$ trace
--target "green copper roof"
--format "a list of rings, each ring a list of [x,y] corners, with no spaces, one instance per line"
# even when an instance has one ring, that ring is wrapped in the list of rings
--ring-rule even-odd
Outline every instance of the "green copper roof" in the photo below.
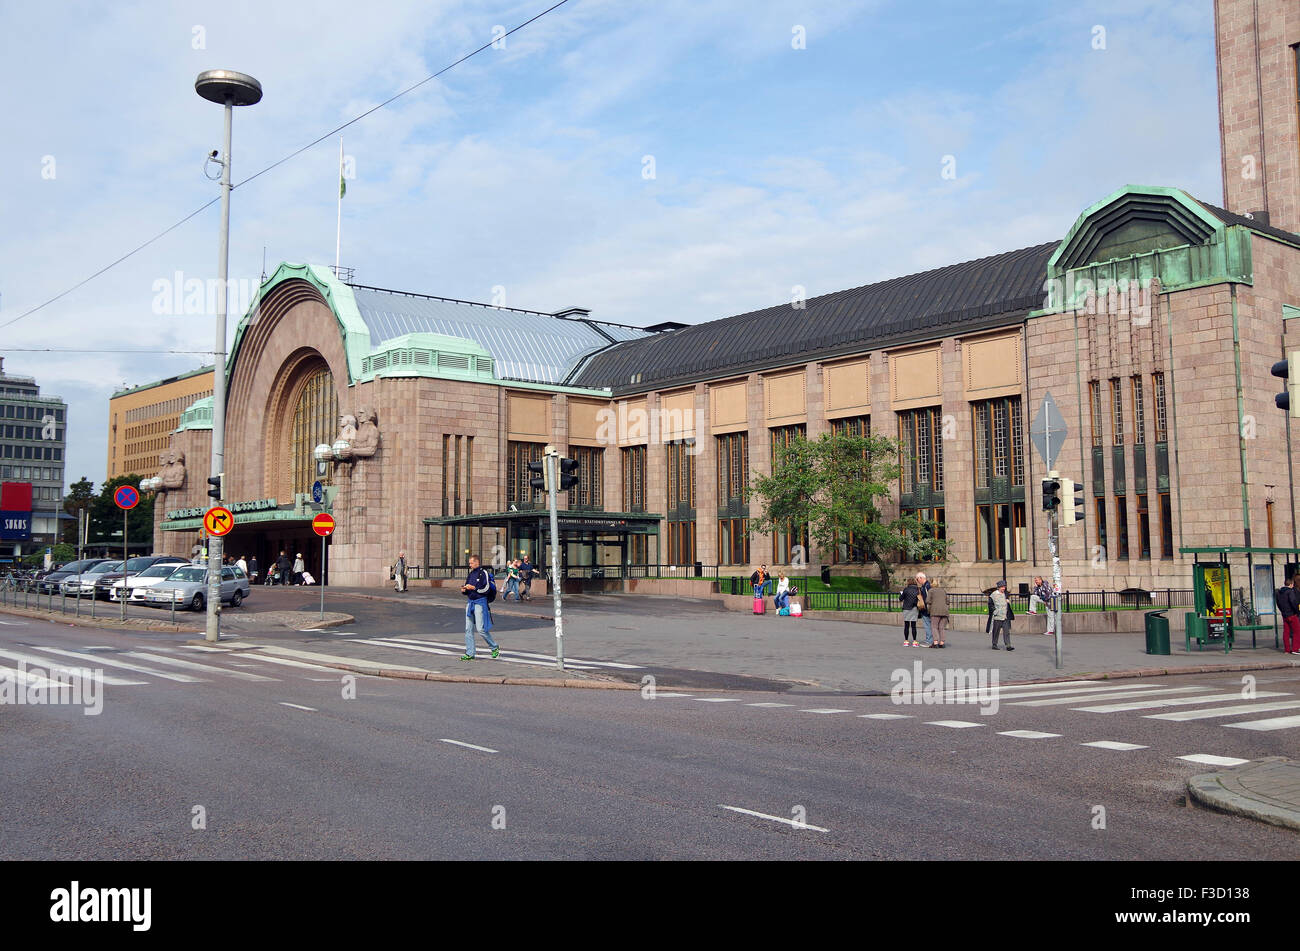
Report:
[[[211,429],[213,424],[213,396],[208,396],[193,403],[185,409],[181,416],[177,432],[188,430]]]

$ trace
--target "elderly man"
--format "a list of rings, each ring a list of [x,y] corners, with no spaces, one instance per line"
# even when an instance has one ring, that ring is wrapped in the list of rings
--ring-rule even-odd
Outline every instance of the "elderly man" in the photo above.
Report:
[[[400,550],[398,559],[392,568],[392,578],[397,592],[405,592],[407,589],[407,564],[404,550]]]
[[[929,611],[929,594],[931,587],[926,575],[922,573],[916,573],[915,582],[919,592],[918,609],[919,617],[923,620],[926,632],[924,646],[928,648],[934,647],[932,620]]]

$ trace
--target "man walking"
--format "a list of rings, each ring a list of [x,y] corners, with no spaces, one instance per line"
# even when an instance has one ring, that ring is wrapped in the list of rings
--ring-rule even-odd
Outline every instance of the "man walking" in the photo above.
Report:
[[[394,565],[392,571],[396,591],[404,593],[407,589],[407,566],[404,550],[400,550],[398,559]]]
[[[499,646],[490,635],[492,625],[488,597],[491,585],[486,571],[481,568],[479,557],[472,555],[469,560],[470,571],[466,582],[461,589],[467,598],[465,629],[466,653],[459,659],[463,661],[474,661],[476,648],[475,629],[482,635],[489,648],[494,659],[499,656]]]
[[[276,563],[278,574],[279,584],[284,585],[289,584],[290,571],[292,564],[284,549],[282,549]]]
[[[1300,653],[1300,591],[1295,590],[1296,580],[1294,575],[1286,579],[1285,585],[1278,591],[1277,606],[1282,618],[1284,635],[1283,640],[1284,652],[1288,654]]]
[[[992,604],[992,649],[998,650],[998,636],[1001,631],[1006,650],[1011,651],[1015,649],[1010,643],[1010,627],[1013,616],[1009,601],[1006,595],[1006,580],[999,580],[990,597]]]
[[[248,565],[248,573],[251,584],[258,584],[259,568],[257,557],[254,555],[249,558]]]
[[[522,586],[522,600],[531,600],[531,585],[534,572],[534,568],[530,562],[528,554],[524,552],[522,560],[519,566],[519,575]]]

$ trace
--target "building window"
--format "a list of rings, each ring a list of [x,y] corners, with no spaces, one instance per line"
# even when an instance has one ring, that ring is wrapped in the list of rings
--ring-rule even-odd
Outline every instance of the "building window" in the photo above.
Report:
[[[870,415],[866,416],[847,417],[831,420],[830,424],[831,432],[835,435],[864,438],[869,436],[871,432],[870,421]]]
[[[773,563],[779,565],[793,564],[797,558],[805,562],[808,554],[808,532],[806,524],[798,524],[793,521],[788,521],[779,525],[773,535]],[[805,438],[806,426],[798,425],[774,428],[770,430],[771,447],[771,459],[774,469],[782,457],[782,453],[799,439]]]
[[[667,542],[666,563],[676,565],[691,565],[695,562],[696,544],[695,501],[696,497],[696,458],[692,451],[693,445],[685,441],[666,443],[667,469]]]
[[[859,562],[863,561],[863,541],[851,532],[842,538],[837,531],[834,537],[831,555],[832,562],[836,564]],[[871,435],[870,415],[839,418],[830,421],[832,435],[859,438],[867,438]]]
[[[748,433],[742,432],[717,436],[718,503],[720,507],[732,504],[746,505],[749,500],[748,457]]]
[[[1139,558],[1148,560],[1151,556],[1150,527],[1150,515],[1148,505],[1148,496],[1144,494],[1136,496],[1139,539]]]
[[[1155,400],[1155,440],[1158,444],[1167,442],[1166,404],[1164,374],[1160,372],[1152,373],[1153,389]]]
[[[1129,559],[1129,540],[1127,522],[1127,500],[1125,496],[1117,496],[1116,501],[1116,530],[1117,540],[1115,557],[1121,559]]]
[[[1131,380],[1132,390],[1134,444],[1140,446],[1145,445],[1145,428],[1143,382],[1141,376],[1133,376]]]
[[[1122,406],[1121,387],[1119,378],[1110,379],[1111,389],[1113,433],[1113,445],[1118,446],[1124,445],[1124,420]]]
[[[569,490],[569,508],[600,510],[603,506],[603,449],[588,447],[571,447],[572,456],[578,463],[577,474],[579,478],[578,484]]]
[[[294,492],[307,492],[318,478],[323,484],[332,484],[333,466],[327,466],[324,474],[318,474],[318,465],[314,457],[314,448],[320,444],[333,444],[339,417],[336,389],[329,368],[321,368],[310,375],[299,394],[292,427],[292,486]]]
[[[720,518],[718,522],[718,541],[719,563],[727,565],[748,565],[749,559],[748,518]]]
[[[1169,494],[1165,493],[1159,495],[1161,531],[1162,558],[1173,558],[1173,532],[1171,503]]]
[[[694,520],[676,520],[667,522],[667,541],[666,564],[673,565],[693,565],[695,561],[696,540],[695,536],[696,524]]]
[[[999,483],[1009,486],[1024,486],[1023,437],[1021,405],[1019,396],[979,402],[972,405],[975,437],[976,488],[989,488]]]
[[[1106,518],[1106,501],[1104,497],[1094,497],[1095,518],[1098,535],[1098,541],[1104,559],[1109,557]]]
[[[977,559],[988,561],[1000,561],[1004,558],[1009,561],[1024,561],[1027,542],[1027,532],[1024,502],[1019,503],[977,506]]]
[[[528,469],[528,463],[541,461],[545,444],[510,441],[507,446],[507,503],[515,505],[520,508],[531,508],[542,503],[543,495],[542,490],[533,489],[530,484],[531,474]],[[450,437],[444,436],[444,475],[443,496],[447,499],[447,488],[446,465],[448,453],[447,442]]]
[[[906,495],[922,489],[935,493],[943,492],[942,424],[939,407],[899,412],[899,434],[904,458],[900,460],[901,470],[901,491]]]
[[[621,449],[623,483],[623,501],[622,512],[646,512],[646,446],[640,446]],[[634,536],[640,538],[644,544],[644,536]]]
[[[1089,389],[1091,412],[1091,428],[1092,444],[1095,449],[1104,445],[1104,439],[1102,417],[1102,407],[1099,381],[1092,381],[1089,385]]]

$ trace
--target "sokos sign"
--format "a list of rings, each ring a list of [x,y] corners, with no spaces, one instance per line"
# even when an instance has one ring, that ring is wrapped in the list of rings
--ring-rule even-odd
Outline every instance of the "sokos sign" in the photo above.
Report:
[[[31,512],[0,511],[0,540],[11,541],[28,541],[31,536]]]

